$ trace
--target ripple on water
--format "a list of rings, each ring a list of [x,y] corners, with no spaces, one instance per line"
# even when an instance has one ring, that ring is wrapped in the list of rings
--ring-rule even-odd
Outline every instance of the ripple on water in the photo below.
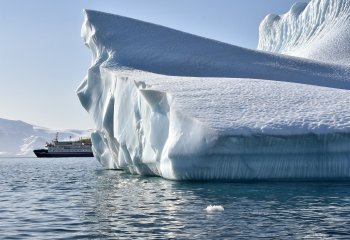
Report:
[[[190,183],[168,181],[160,178],[128,175],[120,171],[103,170],[94,159],[0,159],[0,239],[173,239],[230,239],[234,238],[245,239],[267,238],[292,239],[308,238],[319,239],[350,239],[350,183],[263,183],[259,184],[219,183]],[[208,214],[205,210],[208,205],[224,205],[224,211],[220,214]]]

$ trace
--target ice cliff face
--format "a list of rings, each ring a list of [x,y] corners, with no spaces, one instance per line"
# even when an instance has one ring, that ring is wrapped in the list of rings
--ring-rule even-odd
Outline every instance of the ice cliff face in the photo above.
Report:
[[[268,15],[261,24],[259,30],[259,42],[258,49],[261,50],[284,54],[340,64],[350,64],[350,60],[349,56],[350,50],[350,1],[346,0],[313,0],[308,3],[295,3],[287,14],[279,15]]]
[[[97,129],[92,135],[94,156],[106,167],[122,169],[131,173],[161,176],[170,179],[185,180],[211,180],[306,179],[348,179],[350,174],[350,94],[349,68],[342,65],[334,65],[245,49],[163,27],[123,17],[87,10],[82,30],[83,41],[93,52],[93,61],[86,77],[77,90],[81,103],[94,119]]]

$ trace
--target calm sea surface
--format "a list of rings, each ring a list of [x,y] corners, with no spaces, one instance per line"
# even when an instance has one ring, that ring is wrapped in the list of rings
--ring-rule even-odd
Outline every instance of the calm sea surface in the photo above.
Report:
[[[1,158],[0,163],[0,239],[174,239],[254,239],[258,238],[295,239],[350,239],[350,183],[244,183],[193,183],[168,181],[160,178],[132,176],[119,171],[105,170],[92,158],[51,159],[20,158]],[[205,211],[206,207],[213,204],[224,206],[224,212],[209,213]]]

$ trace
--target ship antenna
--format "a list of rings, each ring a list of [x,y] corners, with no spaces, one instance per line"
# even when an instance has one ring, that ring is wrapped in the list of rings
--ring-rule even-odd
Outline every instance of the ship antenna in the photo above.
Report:
[[[58,143],[58,134],[60,133],[56,132],[56,137],[55,139]]]

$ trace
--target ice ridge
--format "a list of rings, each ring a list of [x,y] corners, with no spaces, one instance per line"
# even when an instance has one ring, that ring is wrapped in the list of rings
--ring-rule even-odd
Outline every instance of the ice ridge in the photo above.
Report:
[[[95,65],[103,63],[103,67],[119,69],[124,68],[133,69],[165,75],[178,76],[205,77],[229,77],[263,79],[303,83],[315,85],[350,89],[350,82],[348,77],[349,69],[341,66],[320,63],[302,59],[289,57],[246,49],[232,45],[201,37],[153,24],[125,17],[85,9],[85,21],[82,28],[82,36],[86,45],[92,50]]]
[[[272,14],[267,16],[260,25],[259,30],[259,40],[258,49],[261,50],[284,54],[339,64],[350,64],[349,54],[350,50],[350,35],[349,31],[350,25],[350,1],[346,0],[313,0],[308,3],[295,3],[288,12],[282,15],[278,15]]]

